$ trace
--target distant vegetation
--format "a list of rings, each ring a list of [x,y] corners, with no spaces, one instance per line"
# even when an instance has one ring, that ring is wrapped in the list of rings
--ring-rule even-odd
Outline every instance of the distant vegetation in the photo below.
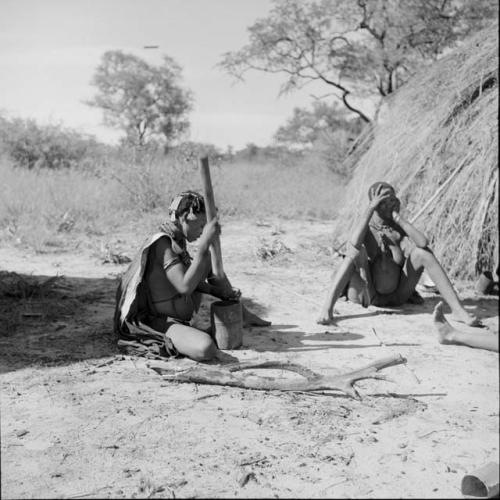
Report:
[[[164,55],[161,65],[153,65],[134,55],[116,51],[107,51],[103,55],[94,75],[92,83],[96,88],[96,94],[87,104],[99,108],[103,111],[105,124],[123,131],[125,135],[123,139],[126,144],[140,146],[153,142],[165,147],[169,146],[189,128],[188,114],[192,107],[192,96],[190,91],[182,87],[181,68],[171,57]]]
[[[167,217],[167,208],[176,192],[190,188],[201,190],[198,162],[200,156],[209,155],[217,202],[222,217],[249,217],[254,219],[291,218],[333,218],[335,214],[334,202],[338,198],[339,180],[326,166],[313,163],[301,153],[280,146],[263,148],[250,144],[238,151],[222,151],[210,144],[183,142],[167,151],[154,142],[141,148],[123,144],[117,146],[103,145],[93,138],[57,125],[41,125],[29,120],[4,118],[0,118],[0,173],[2,180],[0,191],[0,240],[34,248],[38,251],[66,250],[83,245],[98,246],[116,234],[134,229],[141,235]]]
[[[56,169],[76,167],[81,167],[85,165],[94,165],[105,154],[107,147],[98,142],[95,138],[64,127],[60,125],[40,125],[33,120],[17,118],[9,119],[0,115],[0,153],[7,157],[13,165],[29,169],[38,168]]]
[[[287,121],[275,133],[273,146],[262,147],[249,143],[243,149],[222,151],[213,145],[186,140],[193,95],[182,84],[181,66],[165,54],[161,64],[154,66],[134,55],[112,50],[103,54],[92,81],[97,93],[87,104],[102,109],[105,123],[124,132],[119,145],[104,145],[91,136],[57,125],[40,125],[34,121],[0,115],[0,169],[2,177],[0,205],[0,239],[28,245],[42,251],[50,247],[66,247],[90,240],[106,239],[111,233],[134,226],[143,228],[165,217],[172,197],[182,189],[201,189],[197,162],[202,155],[210,158],[220,211],[223,216],[262,218],[280,217],[333,219],[337,213],[337,199],[354,174],[356,163],[371,145],[377,114],[372,118],[358,103],[369,97],[389,103],[396,89],[403,86],[415,71],[437,58],[498,14],[497,0],[431,0],[424,2],[387,0],[383,2],[372,0],[274,0],[269,16],[249,26],[250,40],[241,50],[226,53],[219,66],[240,79],[250,70],[283,74],[282,92],[292,91],[313,81],[322,82],[328,93],[315,99],[309,108],[296,108]],[[390,140],[384,140],[376,160],[385,164]],[[390,117],[397,132],[401,132],[402,115]],[[427,102],[432,87],[431,81],[422,94]],[[403,138],[411,143],[415,134]]]
[[[302,153],[303,157],[312,164],[325,166],[331,171],[347,179],[350,175],[350,171],[346,167],[344,163],[345,158],[353,148],[358,137],[364,128],[364,122],[358,117],[354,117],[337,103],[329,104],[323,101],[319,100],[314,102],[311,109],[295,108],[292,117],[282,126],[278,129],[274,137],[276,143],[282,146]]]

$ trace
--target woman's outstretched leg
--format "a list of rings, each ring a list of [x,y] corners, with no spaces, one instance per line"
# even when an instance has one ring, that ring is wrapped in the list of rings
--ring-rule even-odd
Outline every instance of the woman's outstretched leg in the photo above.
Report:
[[[472,333],[463,332],[455,329],[448,322],[444,316],[443,311],[443,302],[441,301],[436,306],[433,313],[433,321],[438,334],[439,343],[444,344],[451,344],[466,345],[475,348],[483,349],[498,352],[499,348],[499,336],[492,333],[480,331]]]
[[[415,248],[411,253],[409,258],[412,265],[416,270],[424,268],[438,289],[441,295],[449,305],[452,311],[452,316],[454,320],[464,323],[470,326],[482,326],[480,320],[475,316],[466,311],[462,305],[448,277],[440,264],[432,252],[425,248]]]

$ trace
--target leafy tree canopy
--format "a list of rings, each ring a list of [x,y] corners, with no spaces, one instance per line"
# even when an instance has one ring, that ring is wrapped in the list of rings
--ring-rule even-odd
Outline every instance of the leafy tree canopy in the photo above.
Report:
[[[187,114],[191,109],[192,96],[190,92],[180,86],[181,68],[171,57],[164,56],[162,65],[157,66],[151,65],[139,57],[119,51],[108,51],[103,54],[100,64],[97,68],[91,83],[97,88],[97,95],[86,104],[103,109],[104,115],[104,123],[124,131],[127,142],[141,146],[154,139],[165,145],[169,145],[189,128]]]
[[[348,135],[350,140],[354,140],[362,130],[362,124],[360,118],[353,118],[353,114],[335,102],[332,104],[319,100],[314,101],[311,109],[303,108],[295,108],[292,116],[284,125],[279,128],[274,136],[275,141],[280,144],[302,148],[314,145],[317,141],[338,131],[343,131]]]
[[[474,32],[482,28],[493,18],[498,16],[497,0],[275,0],[267,18],[259,19],[249,28],[249,43],[239,50],[224,54],[219,66],[241,80],[248,71],[254,70],[285,75],[280,93],[285,93],[315,81],[326,85],[336,97],[340,98],[346,107],[367,122],[372,119],[361,107],[359,98],[381,97],[391,93],[417,69],[427,62],[436,59],[447,49]]]

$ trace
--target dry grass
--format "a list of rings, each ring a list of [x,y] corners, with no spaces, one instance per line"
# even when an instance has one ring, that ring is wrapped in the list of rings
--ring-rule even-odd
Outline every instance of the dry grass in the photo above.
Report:
[[[496,262],[495,247],[498,243],[498,38],[496,25],[476,36],[461,48],[419,74],[385,103],[386,109],[378,125],[359,143],[358,152],[349,160],[355,164],[355,173],[345,192],[346,210],[337,231],[341,239],[348,237],[349,229],[367,204],[367,189],[374,181],[385,180],[394,185],[402,201],[406,217],[410,220],[416,216],[430,199],[457,168],[458,172],[451,182],[417,219],[416,224],[430,236],[433,249],[452,276],[471,279],[482,270],[492,269]]]
[[[164,214],[173,195],[185,185],[192,172],[180,165],[168,165],[163,162],[146,159],[138,164],[131,159],[116,160],[99,170],[83,171],[76,169],[52,170],[45,169],[29,170],[14,167],[5,161],[0,161],[0,171],[3,181],[0,191],[0,239],[32,248],[39,252],[74,249],[83,241],[91,240],[140,223],[158,212]]]
[[[270,217],[277,217],[285,219],[331,219],[335,217],[341,186],[341,179],[324,165],[301,164],[297,165],[240,163],[236,164],[226,164],[215,170],[213,176],[217,202],[223,214],[260,219]]]
[[[19,244],[24,244],[40,251],[52,248],[66,247],[75,233],[84,233],[91,234],[101,231],[103,227],[108,227],[117,221],[117,215],[127,208],[120,187],[115,183],[111,184],[100,181],[90,174],[71,170],[58,171],[48,170],[28,170],[13,167],[4,162],[0,166],[0,174],[3,180],[0,199],[0,234],[3,240],[12,240]]]
[[[11,166],[5,161],[0,161],[0,174],[3,180],[0,190],[0,240],[32,248],[39,252],[72,250],[83,243],[98,246],[99,241],[117,232],[153,227],[167,217],[168,207],[175,194],[186,189],[202,190],[197,160],[184,161],[168,157],[116,158],[102,168],[86,171],[74,169],[56,170],[28,170]],[[338,190],[338,178],[326,168],[303,165],[284,166],[271,164],[234,163],[211,166],[216,199],[222,216],[259,219],[269,217],[298,218],[329,218],[334,216],[334,204]]]

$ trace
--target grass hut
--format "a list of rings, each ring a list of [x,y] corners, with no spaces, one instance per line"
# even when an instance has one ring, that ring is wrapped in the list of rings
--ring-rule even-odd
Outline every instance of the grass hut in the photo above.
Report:
[[[350,229],[367,205],[367,190],[374,181],[386,180],[395,186],[403,205],[402,214],[428,235],[433,250],[451,276],[464,279],[472,279],[481,271],[494,270],[498,260],[498,23],[473,37],[456,50],[420,72],[384,102],[379,122],[361,138],[356,149],[347,161],[352,164],[353,176],[346,188],[342,215],[338,220],[336,237],[343,241],[348,238]]]

